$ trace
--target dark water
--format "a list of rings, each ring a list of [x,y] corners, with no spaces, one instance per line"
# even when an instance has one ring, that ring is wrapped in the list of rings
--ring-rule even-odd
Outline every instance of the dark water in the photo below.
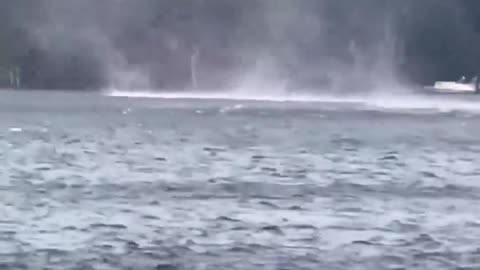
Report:
[[[421,110],[411,109],[404,104],[392,110],[353,103],[284,103],[196,100],[132,99],[56,93],[5,93],[0,101],[0,178],[0,267],[7,269],[250,269],[435,269],[480,269],[480,119],[471,103],[449,103],[448,110],[440,103],[432,103]]]

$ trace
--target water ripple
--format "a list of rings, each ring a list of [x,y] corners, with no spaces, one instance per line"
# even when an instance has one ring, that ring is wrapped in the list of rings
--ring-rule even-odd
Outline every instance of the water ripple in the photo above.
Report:
[[[477,269],[480,264],[480,203],[478,148],[478,119],[461,117],[465,125],[459,128],[456,115],[428,116],[385,115],[366,112],[321,111],[316,109],[258,108],[246,105],[211,106],[181,105],[166,108],[150,103],[123,101],[129,104],[105,103],[100,116],[79,105],[72,109],[61,107],[66,113],[52,114],[56,109],[23,109],[0,121],[0,160],[4,168],[0,173],[0,199],[2,203],[0,226],[0,267],[14,269],[300,269]],[[222,113],[220,108],[232,108]]]

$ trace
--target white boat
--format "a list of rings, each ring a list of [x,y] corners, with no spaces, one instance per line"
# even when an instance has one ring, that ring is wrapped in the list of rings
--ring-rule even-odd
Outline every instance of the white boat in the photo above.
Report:
[[[466,82],[465,77],[463,77],[457,81],[438,81],[432,86],[428,86],[424,88],[432,93],[436,93],[443,94],[441,93],[462,94],[474,94],[479,93],[479,86],[477,83],[477,77],[474,77],[470,82]]]

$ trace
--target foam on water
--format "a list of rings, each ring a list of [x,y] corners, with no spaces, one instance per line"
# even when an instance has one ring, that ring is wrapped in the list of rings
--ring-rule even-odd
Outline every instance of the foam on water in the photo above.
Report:
[[[104,93],[108,96],[115,97],[158,99],[174,99],[221,100],[278,102],[303,103],[328,103],[361,105],[363,109],[386,111],[394,111],[451,112],[458,111],[474,113],[480,113],[480,100],[473,99],[467,99],[472,96],[461,97],[449,95],[441,96],[429,96],[411,93],[397,93],[393,94],[383,93],[375,93],[348,95],[316,94],[280,93],[277,94],[269,93],[263,94],[261,90],[254,94],[250,91],[244,92],[240,91],[230,92],[188,92],[124,91],[115,90]]]
[[[460,111],[476,113],[480,113],[480,100],[470,100],[455,98],[451,96],[440,97],[428,96],[424,96],[412,94],[407,94],[405,95],[395,95],[397,96],[380,95],[370,96],[363,101],[370,106],[383,109],[404,110],[434,110],[440,112],[445,112]]]
[[[121,91],[115,90],[107,93],[108,96],[117,97],[140,98],[180,99],[211,99],[226,100],[259,101],[282,102],[335,102],[339,103],[354,102],[362,102],[362,100],[354,97],[348,98],[336,97],[332,95],[321,95],[293,94],[287,94],[283,93],[277,94],[256,94],[241,92],[159,92]]]

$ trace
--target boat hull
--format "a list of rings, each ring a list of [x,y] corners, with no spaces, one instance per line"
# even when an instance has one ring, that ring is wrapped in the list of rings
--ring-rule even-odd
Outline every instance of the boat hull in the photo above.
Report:
[[[428,94],[433,94],[442,95],[446,94],[461,95],[473,95],[477,94],[476,88],[474,83],[465,83],[446,81],[438,81],[440,82],[436,82],[433,86],[427,86],[423,88],[423,91]]]
[[[473,90],[467,89],[463,90],[453,89],[439,89],[434,87],[428,86],[427,87],[423,87],[421,91],[422,93],[436,95],[477,95],[478,93]]]

